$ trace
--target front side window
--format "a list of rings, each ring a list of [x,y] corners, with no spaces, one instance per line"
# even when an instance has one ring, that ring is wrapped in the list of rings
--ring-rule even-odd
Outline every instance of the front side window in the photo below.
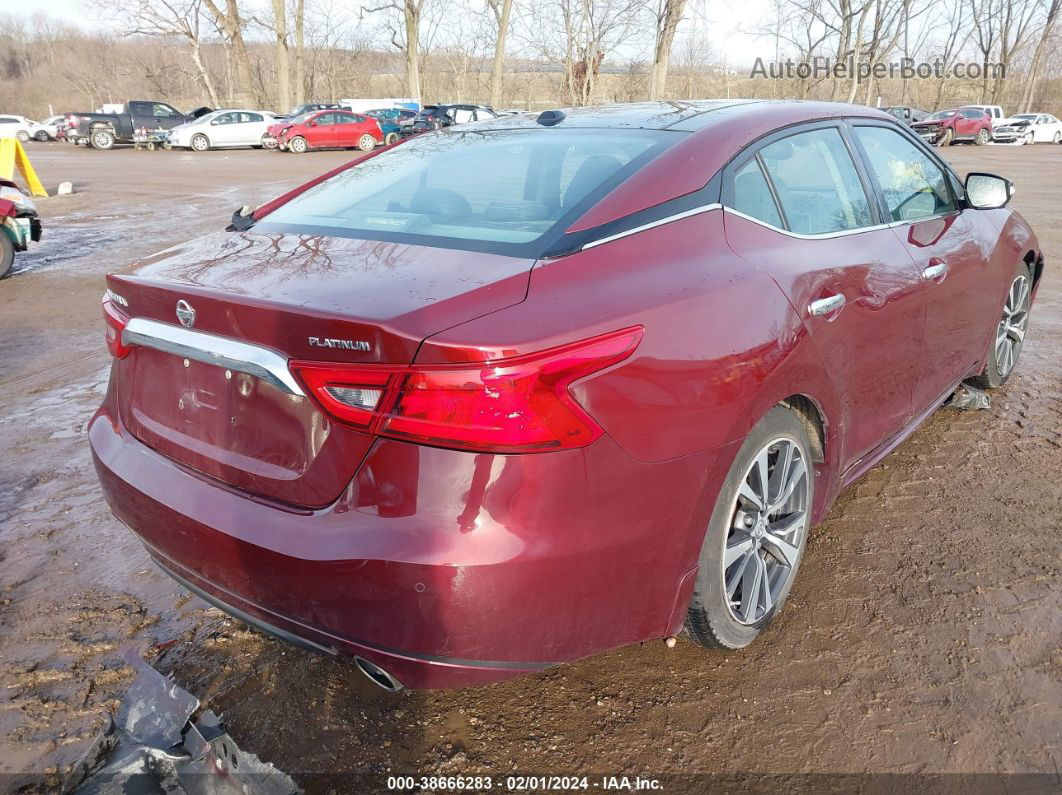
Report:
[[[733,188],[733,209],[746,215],[779,228],[784,226],[768,183],[761,169],[757,159],[753,158],[735,173]]]
[[[237,114],[231,113],[223,113],[214,118],[214,122],[218,125],[224,125],[234,123],[237,121]]]
[[[350,168],[301,194],[263,218],[261,223],[313,227],[322,233],[499,252],[531,257],[567,225],[562,222],[580,209],[584,200],[598,193],[604,183],[629,168],[635,168],[678,138],[658,131],[568,130],[532,130],[464,131],[417,138]]]
[[[836,128],[827,128],[797,134],[768,145],[761,150],[760,156],[774,186],[791,231],[802,234],[822,234],[869,226],[872,222],[870,206],[851,157],[840,133]]]
[[[872,170],[882,190],[892,221],[909,221],[941,214],[956,209],[943,170],[926,154],[913,143],[897,132],[881,127],[855,127],[855,136],[864,148]]]

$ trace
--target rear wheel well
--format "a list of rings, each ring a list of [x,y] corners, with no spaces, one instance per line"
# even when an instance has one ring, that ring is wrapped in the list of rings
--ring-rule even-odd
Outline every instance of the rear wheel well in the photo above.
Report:
[[[825,424],[821,411],[815,401],[803,394],[795,394],[781,401],[779,405],[783,406],[794,412],[805,426],[811,446],[813,459],[817,463],[825,463]]]

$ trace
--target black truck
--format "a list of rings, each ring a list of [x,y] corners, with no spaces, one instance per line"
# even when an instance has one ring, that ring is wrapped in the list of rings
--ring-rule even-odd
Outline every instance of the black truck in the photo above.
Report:
[[[168,130],[211,112],[210,108],[198,108],[185,115],[166,103],[156,101],[132,100],[125,103],[122,113],[72,113],[67,115],[67,136],[78,142],[83,142],[96,149],[109,150],[119,143],[133,143],[134,132],[141,129],[148,131]]]

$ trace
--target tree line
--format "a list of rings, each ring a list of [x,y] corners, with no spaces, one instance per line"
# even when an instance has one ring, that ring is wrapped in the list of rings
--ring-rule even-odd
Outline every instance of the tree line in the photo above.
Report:
[[[1004,68],[965,78],[818,73],[769,81],[749,75],[753,56],[739,63],[726,53],[713,51],[707,0],[368,0],[358,9],[345,0],[125,0],[84,0],[93,17],[106,24],[89,29],[44,15],[0,17],[0,110],[33,115],[89,108],[134,97],[164,99],[180,107],[245,105],[285,111],[297,103],[363,96],[406,96],[418,101],[480,101],[499,107],[536,108],[604,102],[705,97],[790,97],[920,106],[929,109],[964,102],[1003,104],[1009,112],[1041,110],[1062,115],[1062,42],[1058,22],[1062,0],[770,0],[769,20],[742,32],[760,43],[756,54],[776,61],[825,59],[868,65],[933,60],[949,68],[958,63],[998,64]]]

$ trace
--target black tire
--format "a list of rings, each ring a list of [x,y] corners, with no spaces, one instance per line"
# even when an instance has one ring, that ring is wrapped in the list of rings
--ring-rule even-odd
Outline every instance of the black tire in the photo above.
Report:
[[[193,136],[189,142],[191,150],[199,152],[208,151],[210,148],[210,143],[208,137],[200,133]]]
[[[0,229],[0,278],[3,278],[10,274],[14,259],[15,250],[13,242],[8,234]]]
[[[806,423],[801,416],[785,407],[777,406],[770,411],[751,432],[742,446],[719,493],[708,526],[700,556],[696,583],[687,614],[686,629],[696,643],[710,649],[735,650],[751,644],[776,615],[784,603],[797,574],[810,527],[810,516],[814,498],[814,466]],[[799,452],[804,465],[804,475],[799,487],[803,491],[785,503],[774,521],[784,518],[786,509],[799,520],[790,545],[793,565],[785,568],[768,549],[758,522],[741,525],[754,530],[737,530],[736,525],[751,516],[739,506],[749,507],[738,494],[748,478],[757,478],[752,469],[759,453],[783,442]],[[728,567],[723,563],[728,544],[737,539],[753,545],[750,554],[774,566],[773,571],[788,574],[771,596],[772,605],[763,604],[763,613],[747,616],[744,622],[736,617],[732,598],[745,589],[748,580],[742,574],[749,564],[743,557],[736,558]],[[732,572],[731,580],[737,582],[737,589],[727,594],[727,571],[745,563],[746,568]],[[762,574],[754,579],[755,586],[762,584]],[[801,504],[802,516],[791,506]],[[753,564],[760,565],[759,561],[749,557]],[[760,532],[759,538],[752,540],[755,532]],[[772,467],[780,465],[775,458]]]
[[[1053,137],[1053,143],[1058,144],[1062,143],[1062,132],[1056,132]]]
[[[979,146],[987,145],[991,140],[991,133],[987,128],[983,128],[977,132],[975,139],[975,144]]]
[[[114,135],[111,131],[104,129],[97,129],[90,132],[89,138],[89,142],[92,148],[99,150],[110,150],[114,148],[116,140]]]
[[[993,389],[1002,386],[1013,374],[1027,334],[1032,285],[1032,272],[1027,264],[1021,262],[1015,269],[1008,286],[1000,316],[995,327],[991,348],[982,373],[967,380],[972,385],[981,389]],[[1016,284],[1023,279],[1027,291],[1024,305],[1019,301],[1018,310],[1024,312],[1016,323],[1012,314],[1008,319],[1010,299]],[[1009,353],[1005,353],[1000,340],[1001,336],[1014,341],[1014,336],[1004,329],[1005,321],[1007,326],[1019,326],[1021,330],[1021,338],[1016,340]]]
[[[302,136],[296,136],[288,142],[287,150],[296,154],[305,153],[308,148],[308,143]]]
[[[46,142],[49,140],[49,136],[47,132],[43,130],[40,130],[36,132],[34,137],[36,141],[41,142]]]
[[[947,147],[951,145],[954,138],[954,132],[951,128],[945,130],[936,143],[936,146],[941,147]]]

